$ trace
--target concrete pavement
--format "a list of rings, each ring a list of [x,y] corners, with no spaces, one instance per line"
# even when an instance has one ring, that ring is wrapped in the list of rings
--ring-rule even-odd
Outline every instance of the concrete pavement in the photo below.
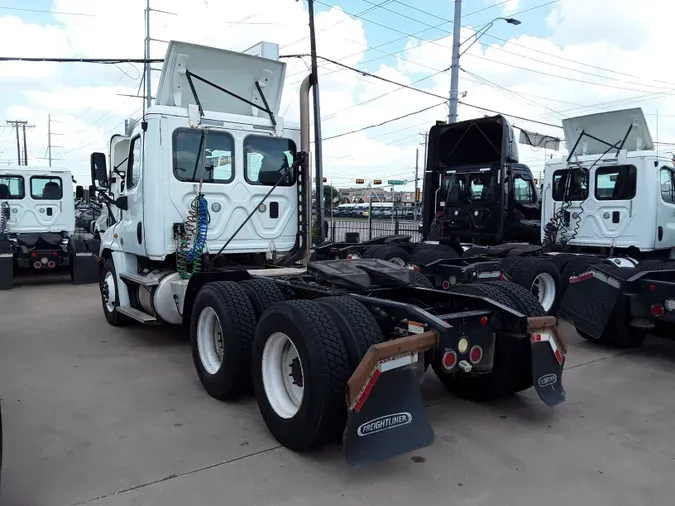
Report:
[[[196,376],[188,346],[180,328],[135,326],[115,329],[106,324],[101,311],[97,286],[22,286],[0,294],[0,375],[5,447],[0,504],[11,506],[213,505],[382,505],[415,504],[471,506],[654,505],[670,505],[675,491],[675,396],[671,395],[675,377],[675,343],[654,339],[642,349],[623,353],[590,345],[569,330],[570,347],[564,381],[569,401],[553,410],[543,405],[532,391],[483,406],[451,398],[430,371],[422,391],[437,438],[433,446],[382,464],[356,470],[347,467],[337,444],[302,456],[280,447],[267,431],[252,397],[235,403],[218,403],[204,392]]]

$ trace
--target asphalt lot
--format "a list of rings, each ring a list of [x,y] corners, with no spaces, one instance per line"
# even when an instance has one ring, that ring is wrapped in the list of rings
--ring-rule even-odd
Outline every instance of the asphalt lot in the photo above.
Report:
[[[551,410],[540,402],[533,391],[482,406],[449,397],[430,371],[423,391],[437,439],[431,447],[370,467],[355,470],[346,466],[338,444],[303,456],[281,448],[266,430],[252,397],[237,403],[220,403],[204,393],[194,371],[188,346],[176,327],[136,327],[118,329],[108,326],[103,317],[96,285],[78,286],[63,284],[21,286],[0,294],[0,375],[5,447],[0,504],[10,506],[119,505],[198,506],[221,505],[441,505],[468,506],[673,505],[675,466],[675,343],[653,340],[640,350],[624,353],[590,346],[569,330],[569,351],[564,379],[569,401]]]

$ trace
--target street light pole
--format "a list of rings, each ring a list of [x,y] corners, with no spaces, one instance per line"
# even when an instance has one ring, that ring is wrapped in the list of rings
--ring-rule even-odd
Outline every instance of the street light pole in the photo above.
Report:
[[[461,16],[462,0],[455,0],[453,35],[451,74],[451,81],[449,103],[449,114],[448,118],[450,124],[457,121],[459,72],[460,46]]]
[[[493,26],[496,21],[502,20],[513,25],[521,25],[520,21],[514,18],[497,17],[477,31],[473,36],[464,41],[465,42],[473,38],[472,42],[463,51],[459,52],[463,43],[460,39],[461,21],[461,6],[462,0],[455,0],[455,8],[453,34],[450,96],[449,105],[449,123],[453,123],[457,121],[457,114],[459,94],[458,88],[459,84],[460,57],[488,31]]]

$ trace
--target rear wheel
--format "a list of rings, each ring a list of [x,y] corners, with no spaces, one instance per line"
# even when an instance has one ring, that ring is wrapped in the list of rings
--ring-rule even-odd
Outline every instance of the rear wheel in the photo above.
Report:
[[[430,246],[422,248],[420,247],[416,248],[411,255],[410,259],[410,263],[417,265],[427,265],[433,262],[440,260],[456,258],[458,257],[457,252],[449,246],[439,245]]]
[[[247,294],[252,304],[257,319],[259,319],[267,309],[276,303],[286,300],[287,298],[276,283],[271,280],[262,278],[254,278],[238,283]]]
[[[191,343],[193,360],[200,380],[206,391],[213,397],[220,400],[229,400],[250,389],[251,350],[256,324],[256,317],[254,308],[245,291],[234,281],[208,283],[201,288],[195,299],[190,326]]]
[[[443,367],[441,353],[435,352],[431,363],[435,373],[446,389],[458,397],[474,401],[485,401],[514,394],[532,387],[531,352],[529,339],[519,339],[497,333],[496,334],[493,367],[490,372],[482,374],[466,374],[461,372],[447,373]],[[495,281],[461,286],[451,289],[458,293],[465,293],[487,297],[505,306],[520,312],[524,312],[525,316],[541,316],[543,310],[531,294],[523,288],[507,281]],[[527,293],[525,305],[519,304],[515,293],[521,290]],[[530,311],[524,311],[523,307],[530,307]]]
[[[326,309],[315,301],[293,300],[279,303],[267,310],[261,318],[256,330],[253,346],[252,375],[254,388],[259,408],[267,427],[280,444],[294,451],[302,451],[339,437],[343,432],[346,420],[345,387],[351,373],[349,353],[335,322]]]
[[[512,266],[510,274],[512,281],[525,288],[531,292],[537,299],[548,315],[555,315],[562,298],[562,280],[559,272],[555,265],[547,258],[533,257],[526,257],[518,260]]]
[[[400,246],[387,244],[380,247],[374,251],[370,257],[385,260],[400,266],[405,267],[410,261],[410,256],[408,252]]]

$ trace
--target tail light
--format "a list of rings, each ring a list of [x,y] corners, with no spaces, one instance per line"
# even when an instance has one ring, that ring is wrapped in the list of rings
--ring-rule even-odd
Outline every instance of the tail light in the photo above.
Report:
[[[450,350],[445,352],[442,360],[443,368],[449,371],[455,367],[457,363],[457,356],[454,351]]]
[[[33,265],[35,269],[40,269],[42,266],[41,262],[37,261],[36,260]]]
[[[663,305],[662,305],[658,303],[654,303],[656,304],[652,304],[651,309],[650,307],[651,312],[654,317],[659,317],[663,316],[665,310],[664,309]]]
[[[56,263],[53,261],[49,261],[48,263],[48,267],[52,269],[56,266]]]
[[[481,360],[483,356],[483,351],[481,347],[477,345],[476,345],[471,348],[470,355],[469,357],[472,364],[476,364],[481,361]]]

